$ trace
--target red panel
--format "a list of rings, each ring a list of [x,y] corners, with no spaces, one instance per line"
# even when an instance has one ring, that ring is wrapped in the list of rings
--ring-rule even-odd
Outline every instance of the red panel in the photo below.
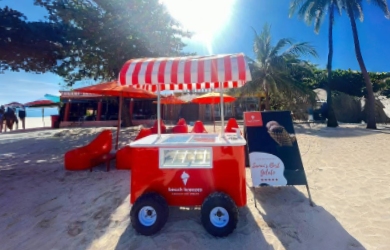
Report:
[[[227,193],[235,202],[237,206],[241,207],[246,205],[245,159],[244,156],[244,146],[236,147],[213,147],[213,168],[209,169],[159,169],[159,148],[132,148],[131,153],[128,160],[131,161],[132,170],[131,177],[131,198],[130,202],[134,203],[137,198],[144,193],[152,191],[157,192],[163,196],[171,206],[197,206],[201,205],[207,196],[216,191]],[[188,178],[186,183],[181,179],[184,171]]]
[[[188,60],[185,62],[184,69],[184,83],[192,83],[191,80],[191,62],[192,61]]]
[[[131,59],[129,62],[128,60],[122,68],[120,72],[120,74],[119,81],[121,85],[126,85],[126,75],[129,67],[131,63]]]
[[[145,83],[152,83],[152,75],[153,71],[154,61],[150,61],[149,63],[148,61],[147,67],[145,73]]]
[[[244,112],[244,122],[245,126],[249,127],[258,126],[260,127],[263,126],[262,115],[261,117],[261,112],[255,111],[253,112]]]

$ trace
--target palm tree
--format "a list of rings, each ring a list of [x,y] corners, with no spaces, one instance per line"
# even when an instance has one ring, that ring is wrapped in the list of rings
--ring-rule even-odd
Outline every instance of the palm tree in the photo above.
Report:
[[[286,89],[290,88],[294,88],[294,84],[291,84],[292,80],[288,72],[292,66],[298,66],[299,58],[301,56],[311,55],[317,57],[317,52],[308,42],[295,43],[290,39],[286,38],[280,39],[274,47],[271,43],[272,42],[271,31],[271,25],[265,24],[260,34],[259,34],[254,30],[255,35],[253,48],[256,58],[251,60],[249,57],[250,66],[252,69],[253,81],[248,86],[249,89],[258,91],[259,87],[265,92],[265,109],[270,111],[270,101],[269,97],[271,92],[276,93],[278,88],[282,88]]]
[[[316,33],[318,33],[323,19],[327,12],[329,13],[328,43],[329,50],[328,54],[327,69],[327,74],[328,82],[326,91],[327,91],[328,118],[327,123],[327,127],[337,127],[338,123],[334,112],[332,100],[331,88],[330,88],[332,76],[333,43],[333,31],[334,17],[335,7],[341,14],[342,7],[341,0],[293,0],[290,5],[290,18],[297,10],[299,18],[303,18],[306,23],[310,24],[314,22],[314,28]]]
[[[364,62],[361,52],[360,45],[356,23],[355,19],[358,17],[363,22],[363,15],[362,0],[343,0],[343,7],[346,11],[350,20],[353,36],[355,48],[355,52],[356,56],[358,62],[366,85],[367,97],[367,129],[376,129],[375,110],[375,100],[371,81]],[[374,4],[378,6],[385,14],[386,18],[390,18],[390,14],[386,0],[371,0]]]

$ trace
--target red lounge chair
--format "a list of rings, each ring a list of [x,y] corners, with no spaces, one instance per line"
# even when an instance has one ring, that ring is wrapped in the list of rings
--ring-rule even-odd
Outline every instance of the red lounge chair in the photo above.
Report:
[[[92,142],[85,146],[71,150],[65,153],[64,160],[65,170],[83,170],[90,169],[92,172],[92,167],[105,163],[107,164],[107,171],[109,171],[109,165],[111,160],[115,158],[115,153],[111,153],[112,145],[112,132],[109,130],[103,130]]]
[[[184,118],[180,118],[177,124],[178,125],[187,125],[187,124]]]
[[[188,133],[188,126],[186,125],[176,125],[176,126],[172,128],[172,133]]]
[[[231,117],[228,121],[224,131],[228,133],[234,133],[237,132],[233,129],[235,128],[239,128],[238,124],[237,123],[236,119],[232,118]]]
[[[140,132],[139,133],[135,139],[136,140],[138,140],[144,137],[148,136],[152,134],[152,132],[151,128],[141,128]]]
[[[200,121],[196,121],[192,130],[191,133],[207,133],[206,129],[204,127],[203,123]]]
[[[131,149],[129,146],[125,146],[117,151],[116,158],[116,169],[123,170],[130,170],[131,168]]]
[[[156,120],[152,128],[151,129],[151,130],[153,134],[157,134],[158,132],[157,124],[157,120]],[[160,120],[161,133],[166,133],[166,127],[162,120]]]

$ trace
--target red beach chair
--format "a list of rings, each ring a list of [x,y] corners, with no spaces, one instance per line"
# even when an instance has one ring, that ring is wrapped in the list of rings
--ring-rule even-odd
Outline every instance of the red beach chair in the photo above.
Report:
[[[237,123],[236,119],[232,118],[231,117],[228,121],[224,131],[228,133],[234,133],[237,132],[233,129],[235,128],[239,128],[238,124]]]
[[[96,166],[102,163],[107,163],[107,171],[109,171],[110,161],[115,158],[115,153],[111,152],[112,148],[112,132],[109,130],[104,130],[92,141],[88,145],[71,150],[65,153],[64,158],[64,164],[66,170],[83,170],[90,169],[92,172],[92,167]]]
[[[175,133],[188,133],[188,126],[186,125],[175,125],[177,126],[173,127],[172,132]]]
[[[140,132],[139,133],[135,139],[136,140],[137,140],[150,135],[152,134],[152,129],[150,128],[141,128]]]
[[[200,121],[196,121],[192,130],[191,133],[207,133],[207,131],[204,127],[203,123]]]

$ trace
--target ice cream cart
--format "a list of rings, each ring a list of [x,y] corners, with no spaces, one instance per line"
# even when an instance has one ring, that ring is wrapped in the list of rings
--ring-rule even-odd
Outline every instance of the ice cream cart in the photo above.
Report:
[[[131,197],[130,201],[133,205],[130,213],[132,226],[142,235],[151,235],[159,231],[166,223],[169,213],[169,206],[201,206],[201,220],[204,227],[211,235],[223,237],[231,233],[235,228],[238,221],[238,207],[246,206],[245,157],[244,149],[246,142],[240,132],[234,133],[224,133],[223,106],[221,104],[221,134],[161,134],[158,123],[158,134],[148,136],[129,144],[131,151],[129,159],[131,163]],[[201,57],[137,59],[130,60],[123,66],[119,78],[120,84],[133,86],[157,92],[158,96],[158,107],[157,118],[160,123],[160,90],[177,90],[220,89],[221,101],[224,88],[242,87],[246,81],[251,80],[249,69],[243,54],[232,54]]]

